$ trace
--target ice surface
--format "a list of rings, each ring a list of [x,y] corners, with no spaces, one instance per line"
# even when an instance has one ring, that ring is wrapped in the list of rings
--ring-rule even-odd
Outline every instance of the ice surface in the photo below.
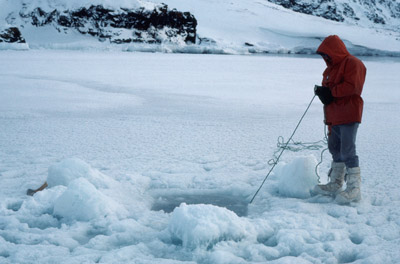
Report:
[[[29,45],[25,43],[9,43],[1,42],[0,45],[0,50],[29,50]]]
[[[359,129],[357,147],[362,173],[362,202],[346,206],[336,205],[331,197],[300,197],[310,187],[302,184],[313,178],[315,157],[319,157],[320,151],[286,152],[243,217],[227,205],[238,200],[218,200],[228,196],[249,201],[271,167],[268,162],[275,150],[277,137],[290,135],[313,95],[313,85],[320,82],[325,64],[321,58],[301,56],[226,56],[206,55],[29,50],[30,51],[0,51],[0,126],[0,263],[308,263],[397,263],[400,256],[400,204],[399,153],[400,138],[396,135],[400,121],[399,111],[400,83],[398,76],[400,62],[393,58],[362,58],[369,70],[363,94],[365,103],[363,121]],[[322,104],[315,101],[297,131],[294,140],[307,142],[319,140],[324,136]],[[50,187],[32,197],[26,195],[26,189],[39,186],[50,177],[68,182]],[[329,153],[325,153],[320,170],[321,182],[326,182],[330,161]],[[152,210],[159,196],[172,204],[170,212]],[[191,199],[193,204],[180,204]]]
[[[277,176],[279,180],[278,183],[279,193],[283,196],[297,198],[310,198],[310,192],[314,186],[318,184],[318,177],[316,174],[315,169],[317,162],[315,156],[309,156],[307,157],[301,157],[297,158],[282,168],[280,174]]]

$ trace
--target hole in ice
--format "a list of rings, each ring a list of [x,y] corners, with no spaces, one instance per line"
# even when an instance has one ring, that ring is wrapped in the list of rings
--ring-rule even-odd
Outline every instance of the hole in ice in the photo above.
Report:
[[[351,263],[356,261],[357,260],[357,256],[353,253],[349,253],[347,254],[341,254],[338,259],[339,263]]]
[[[16,202],[12,202],[7,205],[7,209],[14,211],[18,211],[21,208],[23,201],[14,201]]]
[[[239,216],[246,216],[248,212],[248,203],[244,197],[236,196],[232,196],[224,194],[177,194],[173,195],[168,195],[156,196],[155,202],[152,206],[151,210],[156,211],[162,210],[167,213],[171,212],[182,203],[191,204],[209,204],[217,206],[226,208],[234,212]]]
[[[0,250],[0,257],[7,258],[11,257],[9,256],[11,255],[7,252],[5,251],[1,252]]]
[[[363,239],[360,235],[354,234],[353,234],[349,237],[352,243],[358,245],[362,243]]]
[[[276,237],[272,236],[274,237],[271,237],[267,239],[258,239],[257,238],[258,242],[262,243],[267,246],[270,247],[274,247],[278,246],[278,243]]]
[[[172,238],[172,241],[171,241],[173,245],[180,246],[182,246],[183,242],[181,239],[176,238]]]

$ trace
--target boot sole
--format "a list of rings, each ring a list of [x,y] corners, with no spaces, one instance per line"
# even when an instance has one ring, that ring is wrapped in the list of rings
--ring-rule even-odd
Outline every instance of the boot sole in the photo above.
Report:
[[[336,195],[342,191],[341,187],[339,190],[333,192],[325,191],[321,189],[320,188],[316,189],[318,187],[314,188],[311,192],[311,193],[313,196],[318,195],[329,196],[336,197]]]

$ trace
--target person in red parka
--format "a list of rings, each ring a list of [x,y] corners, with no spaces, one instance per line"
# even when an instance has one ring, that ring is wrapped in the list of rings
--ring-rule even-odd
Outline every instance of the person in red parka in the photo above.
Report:
[[[316,51],[325,60],[327,67],[323,73],[322,86],[315,86],[314,91],[324,105],[325,124],[329,127],[328,142],[328,147],[333,159],[331,169],[328,176],[330,178],[328,183],[315,186],[314,192],[318,194],[329,195],[336,195],[336,202],[341,203],[358,202],[361,198],[361,194],[360,189],[361,181],[359,161],[356,151],[356,137],[358,128],[362,118],[363,108],[363,100],[361,96],[366,74],[366,68],[361,60],[350,54],[342,40],[337,35],[331,35],[324,39]],[[342,187],[346,176],[346,188],[343,192]]]

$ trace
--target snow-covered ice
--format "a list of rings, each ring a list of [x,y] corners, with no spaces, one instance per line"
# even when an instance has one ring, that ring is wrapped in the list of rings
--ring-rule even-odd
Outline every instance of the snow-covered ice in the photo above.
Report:
[[[400,196],[398,132],[400,121],[399,60],[392,58],[364,58],[368,73],[363,95],[365,101],[364,118],[359,130],[358,145],[362,174],[362,201],[348,206],[336,205],[331,197],[309,196],[309,189],[317,180],[314,169],[321,151],[286,152],[252,204],[247,205],[269,170],[278,136],[289,137],[313,95],[313,86],[321,81],[321,74],[326,64],[318,56],[231,56],[176,54],[29,50],[31,51],[0,51],[0,263],[265,263],[396,263],[400,257]],[[294,137],[297,141],[314,142],[324,138],[322,106],[315,100]],[[324,183],[331,159],[327,153],[318,171]],[[26,195],[27,188],[37,188],[47,179],[51,186],[31,197]],[[228,207],[240,200],[239,207]]]

